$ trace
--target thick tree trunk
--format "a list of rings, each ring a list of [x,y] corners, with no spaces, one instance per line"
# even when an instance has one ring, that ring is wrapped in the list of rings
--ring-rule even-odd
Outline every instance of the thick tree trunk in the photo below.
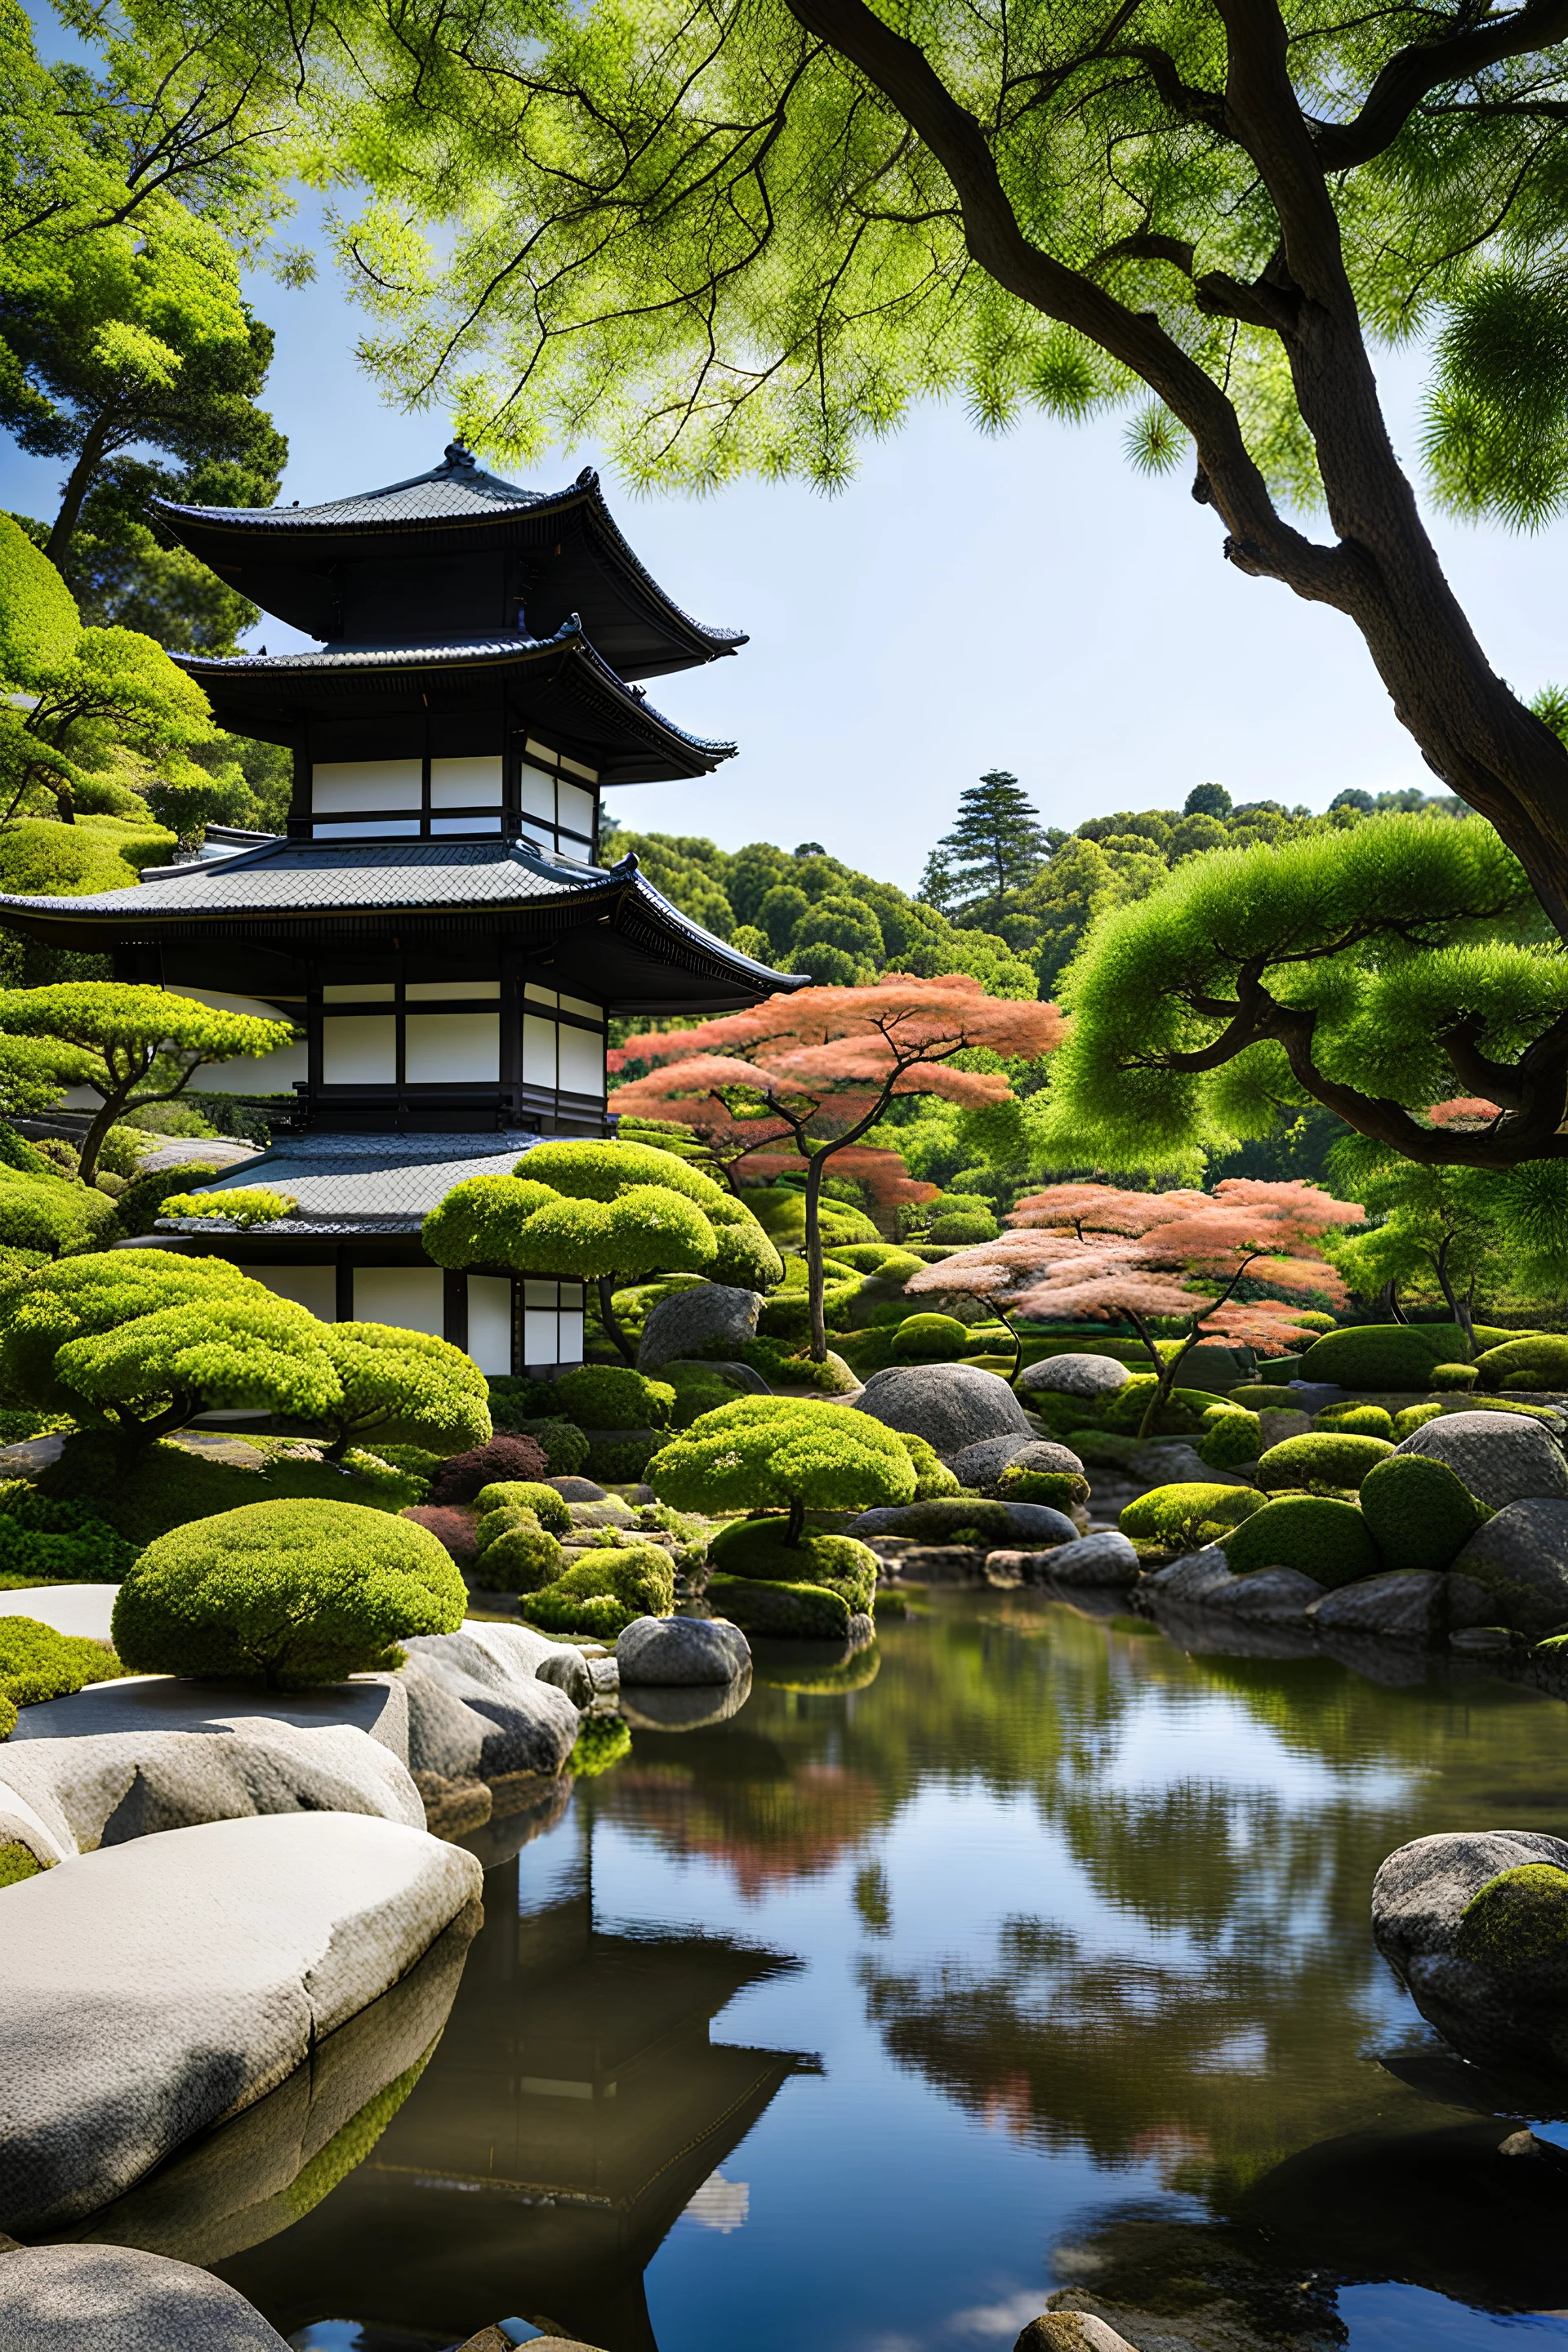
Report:
[[[84,502],[104,457],[111,429],[111,420],[107,414],[99,417],[89,430],[77,460],[67,481],[60,505],[43,551],[62,571]]]
[[[636,1368],[636,1352],[615,1311],[614,1306],[615,1275],[605,1275],[597,1278],[596,1292],[602,1327],[627,1365]]]

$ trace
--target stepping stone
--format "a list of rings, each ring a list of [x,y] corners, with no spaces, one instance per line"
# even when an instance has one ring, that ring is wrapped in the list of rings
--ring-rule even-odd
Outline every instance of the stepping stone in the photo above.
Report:
[[[0,2352],[81,2352],[90,2345],[119,2352],[289,2352],[286,2342],[239,2292],[199,2269],[126,2247],[63,2245],[21,2249],[0,2255]]]
[[[259,2100],[307,2060],[319,2042],[387,1991],[480,1893],[483,1874],[473,1856],[399,1822],[334,1812],[227,1821],[187,1828],[74,1859],[0,1891],[6,1980],[0,2017],[0,2231],[56,2231],[95,2212],[193,2138]]]

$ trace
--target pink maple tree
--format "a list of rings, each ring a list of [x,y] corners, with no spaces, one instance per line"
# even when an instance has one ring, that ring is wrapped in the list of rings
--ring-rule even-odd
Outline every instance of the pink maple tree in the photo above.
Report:
[[[827,1354],[819,1212],[823,1176],[856,1147],[900,1096],[935,1096],[969,1108],[993,1105],[1012,1092],[1005,1074],[959,1066],[958,1057],[984,1048],[1002,1059],[1037,1059],[1060,1044],[1065,1024],[1054,1005],[988,996],[978,981],[963,974],[931,980],[889,972],[864,987],[815,987],[771,997],[755,1008],[688,1028],[634,1035],[620,1048],[621,1059],[650,1065],[644,1075],[616,1088],[609,1101],[614,1112],[678,1120],[707,1138],[722,1128],[731,1138],[748,1124],[756,1139],[743,1160],[787,1149],[805,1177],[805,1216],[812,1356],[820,1362]],[[900,1166],[882,1171],[886,1181],[913,1183]]]
[[[1363,1221],[1364,1211],[1305,1182],[1230,1179],[1209,1193],[1187,1191],[1152,1193],[1080,1182],[1049,1187],[1018,1201],[1005,1234],[921,1270],[906,1286],[907,1293],[984,1297],[1011,1329],[1010,1313],[1041,1318],[1121,1318],[1132,1326],[1157,1381],[1139,1433],[1148,1434],[1175,1386],[1181,1364],[1203,1336],[1222,1337],[1277,1354],[1307,1335],[1289,1300],[1238,1301],[1233,1295],[1244,1278],[1343,1303],[1341,1277],[1314,1247],[1331,1229]],[[1161,1349],[1152,1323],[1180,1318],[1187,1322],[1173,1349]],[[1203,1284],[1220,1284],[1217,1297]]]

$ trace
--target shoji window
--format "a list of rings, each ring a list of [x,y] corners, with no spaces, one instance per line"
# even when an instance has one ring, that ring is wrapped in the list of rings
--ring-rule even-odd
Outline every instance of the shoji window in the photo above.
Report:
[[[524,1084],[603,1098],[605,1091],[603,1009],[588,1001],[529,982],[524,990],[522,1055]]]
[[[526,739],[520,772],[518,793],[521,835],[550,854],[585,863],[593,862],[595,853],[597,809],[596,772],[555,752],[552,748],[531,737]]]
[[[527,1277],[521,1285],[522,1295],[523,1356],[525,1368],[576,1363],[582,1360],[584,1339],[584,1294],[581,1283],[558,1283]]]
[[[311,806],[312,830],[317,838],[376,838],[417,836],[421,829],[424,761],[415,759],[314,762],[312,769]]]

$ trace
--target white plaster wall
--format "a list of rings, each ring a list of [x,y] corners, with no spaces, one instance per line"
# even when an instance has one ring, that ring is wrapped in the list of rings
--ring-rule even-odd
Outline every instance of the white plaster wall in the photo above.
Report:
[[[438,1268],[393,1267],[354,1269],[353,1299],[355,1318],[426,1332],[437,1337],[444,1336],[443,1276]]]
[[[493,1376],[510,1375],[511,1368],[511,1284],[506,1277],[470,1276],[468,1279],[468,1353],[482,1372]]]

